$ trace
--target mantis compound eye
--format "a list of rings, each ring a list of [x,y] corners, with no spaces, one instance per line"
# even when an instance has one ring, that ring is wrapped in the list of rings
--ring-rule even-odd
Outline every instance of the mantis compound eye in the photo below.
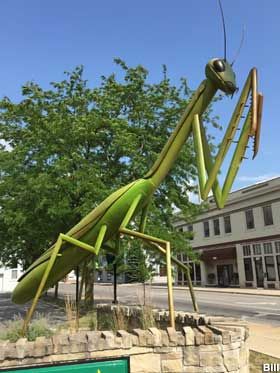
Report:
[[[223,60],[216,60],[213,63],[213,65],[214,69],[218,72],[224,72],[226,67],[225,68],[225,64]]]

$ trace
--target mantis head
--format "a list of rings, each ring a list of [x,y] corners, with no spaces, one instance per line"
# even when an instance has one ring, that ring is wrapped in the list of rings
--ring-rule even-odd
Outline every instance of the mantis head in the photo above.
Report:
[[[205,72],[208,79],[212,82],[220,89],[227,94],[234,94],[237,89],[236,84],[235,78],[235,74],[233,70],[231,65],[224,59],[215,58],[209,61],[206,66]]]

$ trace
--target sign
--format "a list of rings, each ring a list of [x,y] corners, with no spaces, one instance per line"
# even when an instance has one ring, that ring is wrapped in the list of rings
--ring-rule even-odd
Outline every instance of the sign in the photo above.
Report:
[[[20,373],[82,373],[130,373],[129,364],[129,358],[121,358],[114,360],[96,360],[88,362],[79,362],[67,364],[51,365],[46,366],[14,369],[9,369],[9,371],[20,371]]]

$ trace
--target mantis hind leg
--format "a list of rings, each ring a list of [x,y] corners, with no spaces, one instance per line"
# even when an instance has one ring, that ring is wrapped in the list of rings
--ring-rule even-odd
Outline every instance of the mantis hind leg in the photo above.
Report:
[[[43,291],[52,269],[55,263],[57,257],[61,255],[59,252],[64,241],[65,241],[71,244],[89,252],[94,255],[98,255],[100,249],[107,229],[107,225],[103,225],[100,229],[96,242],[94,247],[64,234],[60,234],[57,240],[49,260],[45,271],[43,275],[40,283],[34,298],[31,306],[27,313],[23,326],[22,332],[24,336],[26,332],[28,327],[28,326],[37,304],[40,297]]]
[[[186,275],[189,288],[191,296],[193,308],[195,312],[199,312],[199,309],[196,301],[191,279],[189,267],[181,262],[177,259],[172,256],[171,257],[171,261],[176,264],[179,268],[181,268]],[[139,231],[142,233],[144,233],[146,225],[147,219],[147,214],[149,205],[147,203],[147,206],[143,209],[141,217]],[[166,255],[165,249],[161,247],[155,243],[151,242],[148,242],[148,245],[154,249],[157,249],[161,254]]]

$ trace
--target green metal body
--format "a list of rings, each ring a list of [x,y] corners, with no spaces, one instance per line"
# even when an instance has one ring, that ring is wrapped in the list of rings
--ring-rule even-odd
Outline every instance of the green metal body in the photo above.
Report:
[[[34,298],[40,285],[45,290],[51,287],[91,254],[98,254],[100,246],[115,240],[121,234],[129,234],[124,229],[137,213],[144,212],[140,229],[143,233],[147,207],[156,189],[165,178],[190,134],[193,134],[196,153],[201,197],[205,199],[212,188],[218,207],[223,207],[227,196],[245,151],[250,136],[256,136],[254,156],[258,147],[261,110],[261,95],[257,95],[256,80],[256,69],[251,71],[226,133],[225,138],[221,145],[216,159],[212,160],[206,137],[204,128],[200,120],[202,115],[213,98],[219,88],[227,94],[232,94],[236,91],[235,76],[230,65],[226,61],[214,59],[209,62],[206,67],[206,78],[201,84],[193,96],[181,118],[155,163],[146,175],[141,179],[137,180],[113,193],[68,232],[60,237],[60,243],[55,244],[30,266],[20,280],[12,295],[12,300],[16,303],[22,304]],[[223,190],[221,191],[216,178],[222,162],[231,143],[250,93],[253,99],[233,159]],[[215,61],[223,61],[225,70],[216,72]],[[136,231],[134,235],[149,242],[149,237]],[[188,269],[175,258],[171,258],[173,262],[185,270]],[[96,252],[92,246],[86,247],[82,244],[99,246]],[[50,259],[56,247],[58,247],[54,258]],[[165,255],[166,251],[160,247],[156,247]],[[105,226],[104,233],[100,239],[100,232]],[[154,238],[153,244],[162,243]],[[41,282],[45,273],[47,273],[45,281]],[[54,263],[48,266],[50,260]],[[71,241],[71,237],[77,241]]]

